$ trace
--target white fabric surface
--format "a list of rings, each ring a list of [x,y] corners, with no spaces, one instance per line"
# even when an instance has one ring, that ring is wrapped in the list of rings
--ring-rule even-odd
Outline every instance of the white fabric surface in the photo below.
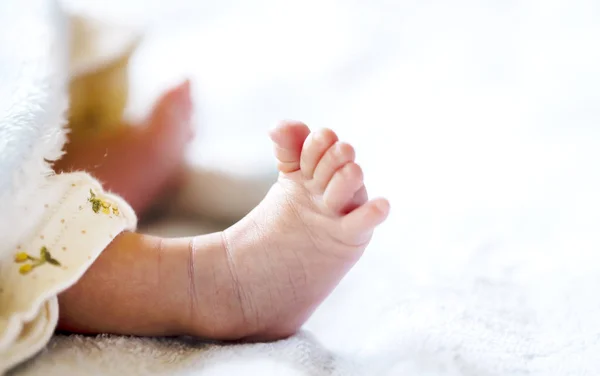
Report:
[[[134,230],[136,222],[135,214],[120,198],[103,194],[99,183],[84,173],[54,175],[50,163],[62,156],[62,147],[65,141],[64,114],[67,108],[67,80],[69,33],[67,19],[55,1],[39,0],[25,2],[9,0],[0,3],[0,204],[0,344],[0,374],[5,374],[6,370],[32,356],[45,346],[53,334],[58,320],[58,305],[57,294],[73,285],[119,232],[125,229]],[[95,190],[102,206],[94,210],[90,194]]]
[[[299,118],[314,126],[334,126],[345,139],[355,143],[372,192],[390,197],[393,210],[388,222],[378,231],[364,258],[306,325],[319,345],[302,336],[273,345],[213,348],[207,351],[175,341],[145,339],[57,337],[43,356],[16,374],[153,374],[206,375],[253,374],[304,375],[348,374],[385,375],[595,375],[600,374],[600,264],[599,260],[600,158],[600,3],[591,0],[515,1],[308,1],[294,3],[263,0],[250,3],[172,0],[168,2],[147,1],[142,15],[138,4],[121,5],[121,17],[137,15],[157,26],[154,47],[148,45],[138,58],[153,56],[134,78],[139,81],[166,71],[193,74],[201,131],[195,152],[204,157],[203,164],[224,169],[232,165],[210,156],[203,147],[211,144],[214,156],[228,154],[232,159],[271,151],[262,132],[280,117]],[[104,13],[115,9],[91,2],[87,5]],[[249,152],[238,153],[237,142],[241,141]],[[333,360],[321,368],[323,356]]]
[[[44,210],[43,202],[35,198],[45,196],[45,177],[51,174],[52,170],[48,162],[59,159],[62,155],[62,147],[66,139],[65,134],[61,128],[64,124],[64,113],[67,108],[66,87],[68,52],[65,41],[68,37],[67,22],[55,1],[33,0],[25,7],[20,0],[7,0],[0,2],[0,194],[3,209],[0,218],[0,258],[6,257],[18,243],[29,237],[37,223],[33,218],[40,218]]]
[[[28,218],[36,224],[36,232],[14,249],[11,255],[0,260],[0,375],[4,374],[7,370],[33,356],[46,346],[53,334],[59,320],[58,295],[75,284],[120,232],[136,230],[137,219],[133,210],[122,198],[103,192],[100,183],[86,173],[76,172],[52,176],[47,179],[43,203],[45,210],[40,218]],[[17,259],[18,255],[25,254],[26,258]]]

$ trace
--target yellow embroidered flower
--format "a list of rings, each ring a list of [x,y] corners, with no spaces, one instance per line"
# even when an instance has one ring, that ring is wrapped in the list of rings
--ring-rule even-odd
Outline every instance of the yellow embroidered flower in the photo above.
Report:
[[[33,269],[46,263],[56,266],[61,266],[60,262],[52,257],[47,247],[43,246],[40,250],[40,258],[33,257],[25,252],[20,252],[15,255],[14,261],[17,263],[21,263],[27,261],[32,261],[32,263],[28,263],[23,265],[19,268],[19,273],[24,275],[32,271]]]
[[[49,263],[56,266],[61,266],[60,262],[53,258],[47,248],[48,247],[43,246],[40,251],[40,256],[42,263],[45,262]]]
[[[114,204],[102,199],[97,197],[94,192],[90,188],[90,196],[88,200],[92,205],[92,210],[96,213],[102,212],[104,214],[109,215],[112,209],[113,214],[119,215],[119,211],[118,207]]]
[[[26,274],[33,270],[34,266],[33,264],[23,264],[19,269],[19,273],[22,274]]]
[[[30,257],[27,253],[23,252],[20,252],[16,254],[14,260],[16,261],[14,262],[20,263],[24,262],[30,259]]]

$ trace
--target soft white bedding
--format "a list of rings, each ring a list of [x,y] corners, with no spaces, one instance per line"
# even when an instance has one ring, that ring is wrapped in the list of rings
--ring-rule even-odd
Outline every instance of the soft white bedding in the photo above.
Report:
[[[191,73],[198,105],[199,140],[190,152],[190,161],[201,171],[219,171],[237,181],[252,181],[255,187],[246,202],[239,202],[224,214],[199,193],[194,208],[229,218],[245,211],[273,177],[269,143],[263,132],[279,118],[299,118],[316,127],[329,126],[339,129],[342,137],[356,144],[372,193],[390,197],[394,211],[359,264],[305,326],[308,333],[276,344],[202,348],[187,340],[57,337],[43,354],[15,374],[32,375],[96,374],[223,375],[239,374],[284,375],[596,375],[600,373],[600,235],[600,3],[591,0],[519,1],[319,1],[285,2],[264,0],[251,2],[159,0],[120,5],[120,17],[134,16],[156,27],[137,57],[133,78],[138,88],[130,114],[140,113],[158,87]],[[171,222],[153,231],[195,232],[195,224],[175,225]],[[113,8],[90,1],[86,7],[114,14]]]

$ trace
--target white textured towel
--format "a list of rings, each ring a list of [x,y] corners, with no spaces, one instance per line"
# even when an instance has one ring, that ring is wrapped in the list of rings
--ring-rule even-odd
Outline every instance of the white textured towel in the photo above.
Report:
[[[15,375],[116,374],[201,375],[261,374],[294,375],[600,375],[600,231],[600,91],[600,9],[597,1],[576,0],[500,2],[494,1],[307,1],[299,3],[264,1],[145,1],[142,9],[132,1],[119,15],[143,15],[156,26],[154,47],[147,45],[136,58],[141,68],[136,80],[175,69],[178,75],[192,72],[199,106],[200,144],[213,142],[213,149],[236,151],[224,134],[256,146],[256,154],[270,152],[262,133],[279,117],[298,117],[314,126],[334,126],[346,140],[354,142],[372,192],[390,196],[393,214],[377,235],[361,261],[305,327],[312,333],[277,343],[203,348],[187,340],[58,336],[38,359],[16,371]],[[208,162],[214,169],[231,167],[220,160]],[[89,2],[101,12],[110,8],[103,3]],[[192,152],[202,154],[202,145]]]
[[[48,350],[42,354],[39,360],[28,367],[23,374],[49,376],[85,374],[90,375],[207,375],[235,375],[240,374],[273,376],[284,375],[358,375],[363,374],[352,359],[334,354],[326,350],[310,335],[303,333],[290,339],[273,343],[253,345],[237,345],[221,346],[204,344],[189,338],[177,339],[151,339],[101,336],[92,338],[79,336],[58,336],[50,345]]]

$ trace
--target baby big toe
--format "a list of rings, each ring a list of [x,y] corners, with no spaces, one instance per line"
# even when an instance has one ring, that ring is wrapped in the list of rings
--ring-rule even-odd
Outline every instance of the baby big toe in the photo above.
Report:
[[[357,245],[362,245],[366,243],[370,240],[374,228],[383,222],[388,216],[390,209],[390,204],[386,199],[378,198],[369,201],[354,210],[342,218],[341,225],[341,233],[347,244],[353,243]]]

